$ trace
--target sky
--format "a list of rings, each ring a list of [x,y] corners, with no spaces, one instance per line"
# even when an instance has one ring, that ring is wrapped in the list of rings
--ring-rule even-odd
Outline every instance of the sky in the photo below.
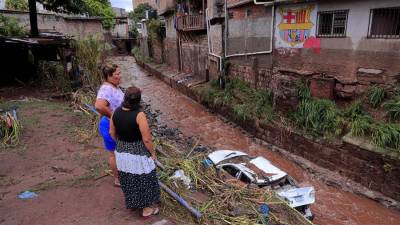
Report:
[[[125,8],[127,11],[131,11],[132,9],[132,0],[111,0],[111,3],[113,7]]]

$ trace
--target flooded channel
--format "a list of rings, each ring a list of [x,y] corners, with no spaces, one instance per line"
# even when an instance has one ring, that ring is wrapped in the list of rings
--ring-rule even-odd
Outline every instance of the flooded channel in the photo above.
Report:
[[[224,121],[217,116],[207,111],[207,109],[167,85],[153,76],[151,76],[137,65],[132,57],[117,57],[112,60],[121,66],[123,77],[123,86],[127,87],[133,84],[142,89],[143,93],[143,99],[146,103],[151,104],[152,110],[158,110],[162,113],[160,117],[161,121],[169,126],[178,128],[187,136],[192,136],[201,143],[219,149],[233,149],[242,150],[253,155],[260,155],[266,157],[274,164],[287,172],[295,178],[301,186],[311,185],[315,187],[316,191],[316,203],[312,206],[312,210],[316,217],[314,223],[318,225],[389,225],[399,224],[400,218],[400,212],[392,209],[388,209],[376,202],[366,198],[329,186],[317,179],[308,172],[293,162],[257,143],[250,138],[240,129]]]

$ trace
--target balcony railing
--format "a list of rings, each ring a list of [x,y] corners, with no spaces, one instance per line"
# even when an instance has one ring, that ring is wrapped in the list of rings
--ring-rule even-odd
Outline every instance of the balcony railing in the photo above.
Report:
[[[186,15],[182,16],[178,16],[177,19],[177,30],[186,31],[205,30],[206,28],[205,20],[205,16],[203,15]]]

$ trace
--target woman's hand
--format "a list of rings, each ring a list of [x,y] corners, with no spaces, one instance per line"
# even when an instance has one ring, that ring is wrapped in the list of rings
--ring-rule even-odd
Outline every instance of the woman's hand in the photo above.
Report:
[[[157,156],[154,154],[153,153],[151,157],[155,162],[157,160]]]

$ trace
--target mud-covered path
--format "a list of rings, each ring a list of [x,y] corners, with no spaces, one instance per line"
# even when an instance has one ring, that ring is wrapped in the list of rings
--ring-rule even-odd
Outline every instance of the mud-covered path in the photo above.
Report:
[[[171,127],[179,128],[185,136],[192,136],[200,140],[200,143],[220,149],[241,149],[253,155],[261,155],[269,159],[276,165],[289,173],[299,182],[301,186],[311,185],[315,187],[316,191],[316,203],[312,206],[312,210],[316,217],[314,223],[320,225],[372,225],[397,224],[400,220],[400,212],[392,209],[388,209],[376,202],[361,196],[344,191],[338,188],[329,186],[322,182],[314,176],[293,162],[257,143],[246,135],[242,130],[224,121],[217,116],[207,111],[207,109],[167,85],[153,76],[151,76],[137,65],[132,57],[116,57],[112,60],[121,67],[123,78],[123,86],[127,87],[133,84],[142,89],[143,93],[142,95],[145,102],[151,104],[152,109],[161,111],[161,121]]]

